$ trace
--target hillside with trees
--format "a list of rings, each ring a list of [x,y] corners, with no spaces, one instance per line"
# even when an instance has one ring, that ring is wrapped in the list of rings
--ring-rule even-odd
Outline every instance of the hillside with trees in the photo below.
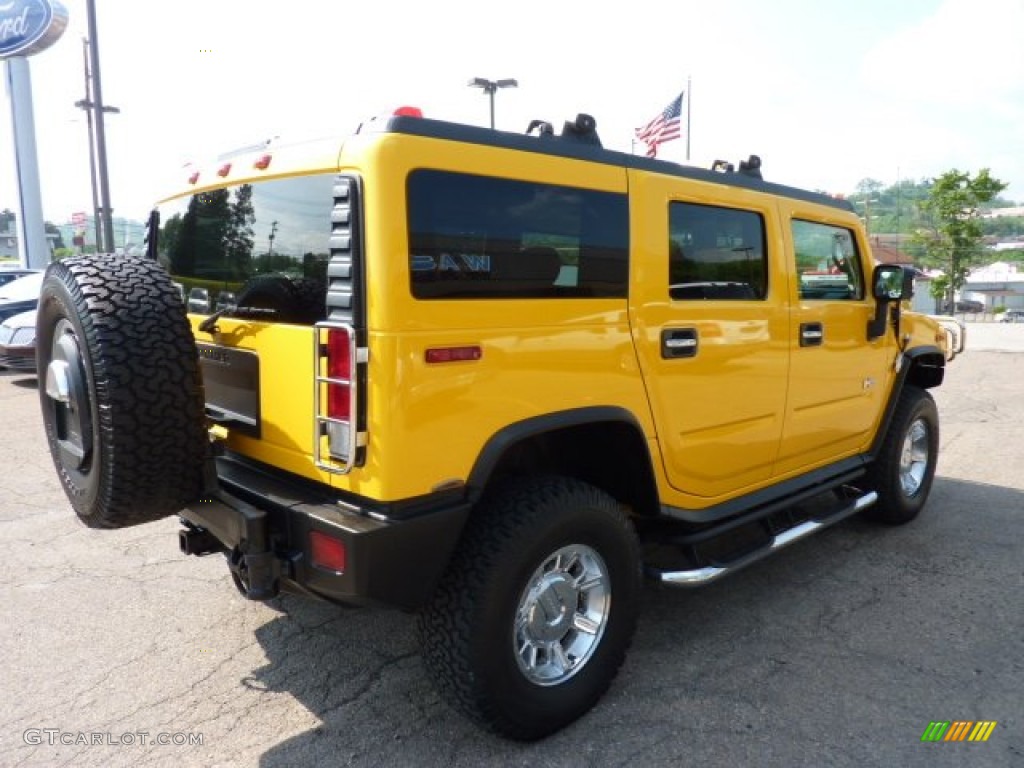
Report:
[[[888,186],[877,179],[867,178],[860,181],[854,193],[847,196],[859,215],[866,220],[871,235],[901,235],[906,236],[899,247],[917,260],[926,257],[926,251],[919,233],[934,231],[934,216],[929,213],[929,203],[935,186],[944,176],[936,179],[904,180]],[[1024,217],[1016,216],[988,217],[988,213],[996,209],[1014,207],[1019,205],[997,194],[989,200],[979,203],[977,224],[984,242],[1021,240],[1021,250],[1009,251],[987,251],[979,255],[978,262],[987,263],[998,260],[1024,262]]]

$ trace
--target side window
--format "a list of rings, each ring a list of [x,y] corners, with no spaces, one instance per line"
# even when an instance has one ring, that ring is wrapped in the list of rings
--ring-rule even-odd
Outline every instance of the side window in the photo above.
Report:
[[[768,278],[763,217],[756,212],[673,201],[670,205],[669,264],[669,294],[673,300],[763,300],[767,294]]]
[[[792,229],[800,299],[855,300],[863,298],[863,282],[855,240],[850,230],[830,225],[802,220],[792,220]]]
[[[412,172],[407,181],[409,252],[412,295],[419,299],[585,297],[626,297],[628,274],[628,212],[626,195],[545,184],[423,169]]]

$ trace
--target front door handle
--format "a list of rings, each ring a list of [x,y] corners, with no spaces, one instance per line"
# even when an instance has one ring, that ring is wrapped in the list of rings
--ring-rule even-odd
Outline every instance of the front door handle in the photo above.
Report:
[[[697,328],[672,328],[661,330],[661,356],[665,359],[691,358],[696,356],[699,346]]]
[[[800,326],[800,347],[819,346],[823,345],[824,335],[823,324],[819,322],[812,322],[810,323],[802,323]]]

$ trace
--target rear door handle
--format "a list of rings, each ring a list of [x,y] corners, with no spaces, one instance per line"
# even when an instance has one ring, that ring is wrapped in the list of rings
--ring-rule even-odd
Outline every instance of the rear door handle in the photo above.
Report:
[[[697,328],[673,328],[671,329],[663,329],[661,333],[661,354],[664,359],[691,358],[696,356],[699,346]]]
[[[800,326],[800,347],[817,346],[822,346],[824,338],[824,332],[822,323],[818,322],[813,322],[809,323],[802,323]]]

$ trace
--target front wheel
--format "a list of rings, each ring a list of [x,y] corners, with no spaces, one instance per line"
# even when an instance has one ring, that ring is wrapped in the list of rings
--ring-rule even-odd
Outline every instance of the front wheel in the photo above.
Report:
[[[607,690],[623,661],[636,624],[640,583],[640,554],[634,530],[613,499],[596,488],[568,478],[551,477],[522,480],[493,495],[474,516],[442,582],[418,620],[426,669],[451,701],[479,724],[508,737],[532,741],[558,730],[587,712]]]
[[[937,411],[934,401],[928,392],[908,385],[901,394],[880,450],[867,475],[867,488],[878,493],[878,502],[864,511],[864,515],[870,519],[893,525],[907,523],[916,517],[927,500],[935,473],[939,442],[939,424]]]

